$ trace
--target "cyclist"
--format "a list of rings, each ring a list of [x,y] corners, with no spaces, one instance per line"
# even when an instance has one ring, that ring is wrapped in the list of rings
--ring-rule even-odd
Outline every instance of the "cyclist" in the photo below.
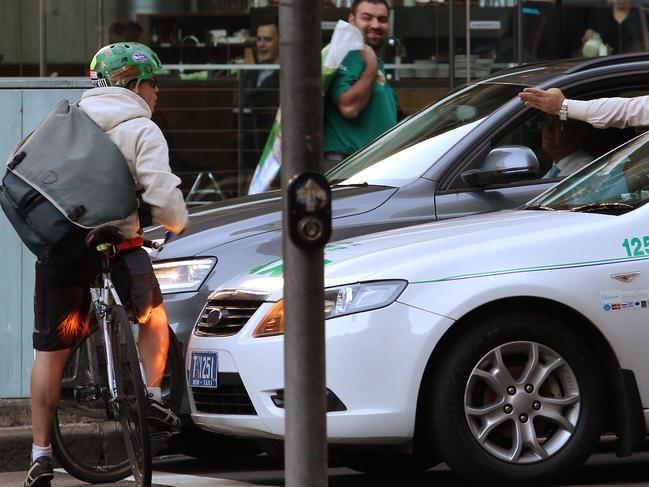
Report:
[[[95,87],[83,93],[79,107],[101,127],[122,152],[127,161],[143,201],[150,206],[153,219],[174,233],[180,233],[187,225],[187,211],[178,185],[181,179],[172,174],[169,164],[168,147],[160,129],[151,119],[156,104],[158,92],[156,75],[161,69],[160,59],[149,47],[138,43],[124,42],[105,46],[96,53],[90,65],[90,76]],[[62,372],[71,345],[88,330],[90,297],[89,285],[98,272],[98,256],[94,250],[88,250],[84,256],[73,262],[58,258],[55,251],[49,260],[36,262],[35,303],[35,330],[33,336],[33,346],[36,351],[31,380],[31,396],[33,443],[31,465],[24,483],[24,487],[49,486],[53,475],[50,436],[54,412],[59,401]],[[138,346],[146,377],[150,400],[148,416],[152,426],[167,429],[179,429],[180,419],[163,404],[160,385],[164,371],[169,340],[167,320],[160,289],[147,254],[141,247],[128,248],[142,233],[139,218],[136,211],[126,219],[113,223],[121,229],[126,239],[120,253],[112,261],[112,271],[118,292],[129,305],[140,324]]]

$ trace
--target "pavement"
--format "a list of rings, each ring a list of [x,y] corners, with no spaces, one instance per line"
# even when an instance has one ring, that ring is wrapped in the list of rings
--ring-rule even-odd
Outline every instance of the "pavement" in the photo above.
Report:
[[[243,482],[224,478],[216,478],[154,471],[152,479],[152,487],[264,487],[264,484]],[[61,471],[55,471],[54,479],[52,481],[52,487],[88,487],[92,485],[95,487],[133,487],[132,478],[117,482],[108,484],[90,484],[80,481]],[[4,487],[22,487],[26,472],[16,472],[0,473],[0,484]]]
[[[0,399],[0,472],[19,471],[24,471],[28,465],[32,442],[31,431],[31,412],[29,399]]]
[[[29,399],[0,399],[0,487],[21,487],[25,477],[32,445],[31,414]],[[165,472],[154,472],[152,487],[189,487],[198,486],[233,487],[259,485],[227,479],[208,479],[201,477]],[[52,487],[78,487],[90,485],[76,479],[65,473],[62,469],[58,468],[52,483]],[[97,487],[119,487],[134,486],[128,479],[110,484],[93,484]]]

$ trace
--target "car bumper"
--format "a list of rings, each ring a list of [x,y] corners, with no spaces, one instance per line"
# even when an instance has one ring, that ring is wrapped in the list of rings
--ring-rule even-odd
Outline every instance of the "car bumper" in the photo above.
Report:
[[[326,351],[327,387],[344,406],[343,410],[330,411],[327,415],[327,433],[330,443],[403,443],[413,437],[417,401],[421,381],[432,350],[439,339],[452,323],[450,319],[399,303],[395,303],[387,308],[326,320]],[[214,351],[218,353],[218,387],[211,390],[188,387],[193,421],[199,426],[212,431],[233,435],[281,438],[284,434],[284,410],[272,401],[284,387],[284,341],[282,336],[254,338],[250,335],[272,304],[265,303],[238,334],[228,337],[191,337],[187,355],[187,369],[191,364],[191,352]],[[228,401],[225,397],[236,398],[230,408],[217,406]]]

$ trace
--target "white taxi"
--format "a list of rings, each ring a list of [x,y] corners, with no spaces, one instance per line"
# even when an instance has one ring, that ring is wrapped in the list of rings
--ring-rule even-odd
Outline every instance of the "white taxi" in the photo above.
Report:
[[[328,245],[325,257],[326,360],[328,397],[327,434],[331,446],[346,445],[350,465],[363,471],[386,468],[386,455],[393,454],[391,466],[422,470],[441,460],[470,481],[496,484],[553,481],[585,462],[604,431],[617,434],[617,454],[630,454],[645,435],[649,406],[649,204],[649,134],[644,134],[599,159],[520,209],[400,229]],[[282,262],[276,261],[251,270],[213,293],[191,337],[187,361],[192,420],[204,429],[234,435],[281,439],[284,435]]]

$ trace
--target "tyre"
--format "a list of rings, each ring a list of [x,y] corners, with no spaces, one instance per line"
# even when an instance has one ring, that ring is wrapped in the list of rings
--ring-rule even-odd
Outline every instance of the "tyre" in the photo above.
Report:
[[[124,439],[120,422],[116,419],[108,398],[108,385],[106,375],[106,366],[102,332],[98,330],[72,350],[67,360],[62,379],[61,398],[55,412],[51,442],[57,460],[67,472],[80,480],[91,483],[110,483],[123,479],[131,474],[131,467],[124,445]]]
[[[491,485],[547,483],[564,476],[583,464],[600,438],[606,411],[606,395],[601,383],[601,372],[593,353],[581,338],[553,317],[521,312],[487,318],[464,332],[450,343],[441,361],[428,370],[423,413],[427,420],[428,430],[443,460],[458,474],[472,482]]]
[[[111,483],[131,475],[131,465],[125,448],[121,424],[115,417],[109,402],[107,385],[105,355],[101,330],[97,331],[72,350],[67,360],[62,380],[61,399],[55,414],[52,436],[52,444],[54,452],[61,466],[74,477],[89,483]],[[169,327],[170,341],[166,368],[162,384],[163,396],[172,409],[178,408],[182,399],[185,388],[181,348],[173,331]]]
[[[111,344],[114,361],[114,368],[117,397],[113,404],[115,411],[121,422],[125,446],[129,458],[133,476],[138,487],[151,487],[152,465],[149,427],[146,413],[147,401],[146,389],[143,379],[131,323],[125,310],[120,306],[113,306],[111,312]]]

